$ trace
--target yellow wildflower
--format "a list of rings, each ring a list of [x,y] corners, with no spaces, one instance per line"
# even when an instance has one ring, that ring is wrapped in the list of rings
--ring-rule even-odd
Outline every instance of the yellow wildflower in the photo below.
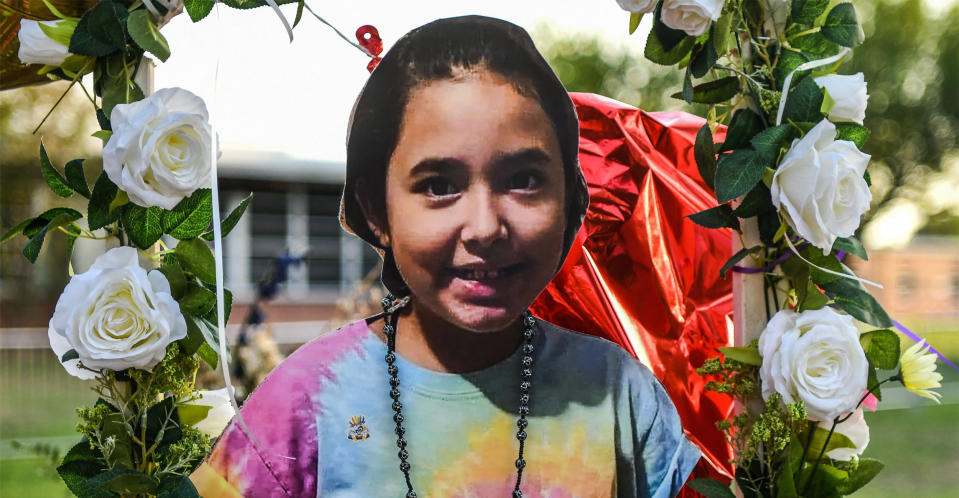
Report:
[[[940,402],[941,394],[930,389],[941,387],[942,375],[936,372],[936,355],[932,353],[927,353],[929,345],[922,341],[910,347],[903,353],[900,361],[901,367],[900,373],[901,381],[906,389],[920,396]]]

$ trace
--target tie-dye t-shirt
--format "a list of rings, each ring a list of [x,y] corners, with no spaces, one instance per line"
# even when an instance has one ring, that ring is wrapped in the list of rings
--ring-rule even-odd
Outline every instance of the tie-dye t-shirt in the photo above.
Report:
[[[386,344],[361,320],[300,347],[255,390],[242,409],[244,419],[263,448],[256,446],[234,420],[219,439],[211,455],[191,477],[202,496],[293,497],[404,497],[408,491],[400,465],[385,363]],[[684,435],[676,410],[662,386],[649,370],[614,343],[539,321],[534,342],[534,362],[522,489],[526,497],[666,497],[676,495],[700,457],[700,451]],[[516,439],[522,348],[506,359],[481,371],[464,374],[441,373],[420,367],[398,356],[397,364],[413,487],[419,497],[510,497],[515,484],[518,443]]]

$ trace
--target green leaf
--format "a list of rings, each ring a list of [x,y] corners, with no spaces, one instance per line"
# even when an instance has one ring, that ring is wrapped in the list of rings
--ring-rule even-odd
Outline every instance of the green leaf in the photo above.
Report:
[[[829,439],[828,445],[826,445],[825,454],[835,449],[846,448],[855,448],[855,444],[846,436],[836,431],[832,432],[831,436],[829,436],[829,430],[822,427],[817,427],[812,436],[812,440],[809,444],[809,449],[806,453],[806,461],[811,462],[815,462],[826,441],[828,435]]]
[[[156,494],[158,490],[159,484],[155,478],[141,472],[130,469],[115,469],[102,474],[104,477],[97,476],[96,480],[105,480],[99,487],[123,494]]]
[[[700,478],[689,481],[687,484],[690,488],[698,492],[707,498],[735,498],[735,494],[730,490],[728,486],[710,478]]]
[[[205,405],[181,404],[177,406],[179,417],[182,423],[189,426],[193,426],[205,419],[212,407]]]
[[[800,472],[800,477],[797,482],[804,483],[799,489],[807,491],[803,496],[821,498],[840,498],[842,495],[839,490],[842,484],[848,477],[848,473],[838,469],[830,465],[824,463],[819,465],[814,475],[813,472],[813,466],[808,466]],[[811,481],[807,488],[805,484],[807,481]]]
[[[834,281],[820,285],[824,290],[832,295],[836,305],[860,321],[882,328],[888,328],[893,326],[892,321],[875,298],[868,293],[859,282],[846,278],[839,278]]]
[[[75,191],[70,187],[67,182],[55,168],[49,158],[42,141],[41,140],[40,151],[41,172],[48,185],[58,196],[66,198],[70,197]]]
[[[114,107],[119,104],[126,104],[144,99],[144,93],[137,83],[131,79],[128,83],[125,78],[123,79],[111,80],[105,83],[102,94],[102,110],[109,115]]]
[[[707,82],[693,87],[693,95],[692,102],[696,103],[711,104],[721,103],[727,101],[739,92],[740,88],[740,83],[738,77],[730,76]],[[681,98],[681,93],[675,93],[671,95],[674,98]]]
[[[124,418],[122,414],[117,412],[107,413],[102,424],[101,433],[104,438],[112,437],[114,440],[114,448],[108,459],[113,467],[128,468],[132,468],[133,459],[132,458],[133,444],[124,423]]]
[[[90,484],[89,479],[106,470],[102,462],[103,455],[100,451],[90,447],[90,442],[84,436],[81,441],[70,449],[57,468],[58,473],[72,493],[77,496],[87,498],[116,498],[114,494]]]
[[[837,5],[831,9],[823,22],[821,31],[824,37],[833,42],[846,47],[853,47],[862,42],[863,38],[862,32],[860,28],[854,6],[851,3],[845,2]]]
[[[199,347],[196,353],[204,362],[208,364],[211,368],[216,369],[217,367],[219,357],[217,351],[211,347],[208,343],[204,342]]]
[[[843,251],[847,253],[852,254],[864,260],[869,260],[865,249],[857,239],[853,237],[847,237],[845,238],[837,238],[834,242],[832,247],[834,251]]]
[[[792,0],[790,17],[795,22],[808,25],[812,25],[816,19],[825,11],[829,4],[829,0]]]
[[[232,303],[232,292],[225,288],[223,289],[224,295],[224,325],[228,322],[231,313]],[[208,313],[203,316],[203,317],[216,327],[217,321],[217,310],[215,304]],[[215,294],[215,285],[205,284],[206,288]]]
[[[804,448],[801,442],[795,434],[792,433],[790,443],[787,450],[787,458],[782,468],[778,484],[776,498],[800,498],[796,489],[795,475],[801,467],[802,456]]]
[[[210,225],[212,218],[212,208],[211,189],[207,188],[197,189],[191,196],[182,199],[172,210],[163,212],[163,231],[180,240],[190,239],[199,236]]]
[[[783,117],[783,121],[808,122],[818,123],[822,118],[821,109],[823,98],[822,92],[819,87],[812,78],[806,77],[794,88],[789,92],[785,106]]]
[[[170,57],[170,50],[168,42],[160,32],[150,13],[144,9],[139,9],[130,13],[127,22],[127,28],[130,36],[137,45],[144,50],[154,55],[164,62]]]
[[[720,270],[720,277],[725,280],[726,277],[726,273],[735,265],[748,255],[758,252],[762,248],[761,244],[750,248],[745,248],[741,249],[728,260],[724,264]]]
[[[761,180],[765,170],[761,157],[754,151],[750,149],[738,149],[729,154],[721,156],[718,163],[715,182],[717,199],[721,204],[746,194]]]
[[[90,135],[94,137],[102,140],[105,145],[112,136],[113,132],[109,130],[105,130],[101,129]]]
[[[781,53],[779,61],[773,70],[773,76],[776,82],[776,89],[781,91],[787,75],[802,64],[811,60],[808,56],[804,54],[786,50]],[[812,71],[810,70],[805,70],[796,73],[793,77],[791,85],[795,84],[805,75]]]
[[[693,57],[689,65],[692,76],[696,78],[701,78],[706,75],[719,58],[713,39],[713,29],[710,27],[710,36],[702,48]]]
[[[163,213],[163,209],[157,206],[143,207],[131,202],[122,213],[121,221],[126,232],[129,238],[135,245],[141,249],[149,249],[163,234],[163,226],[162,221]]]
[[[196,238],[180,241],[175,247],[174,252],[185,268],[203,281],[215,285],[215,265],[214,256],[207,244],[201,240]]]
[[[699,130],[696,137],[694,149],[694,155],[698,170],[703,180],[711,189],[714,188],[714,180],[716,168],[716,153],[711,131],[707,121]]]
[[[860,150],[863,147],[870,135],[870,130],[863,126],[853,123],[835,123],[837,131],[837,140],[845,140],[853,142]]]
[[[805,246],[799,250],[801,256],[815,265],[816,267],[810,267],[810,277],[816,284],[821,285],[844,277],[823,271],[818,268],[821,268],[840,273],[846,273],[842,265],[836,257],[831,254],[824,255],[821,249],[816,248],[810,244]]]
[[[194,22],[198,22],[207,16],[212,10],[216,0],[184,0],[183,4],[190,18]]]
[[[186,292],[178,301],[182,312],[200,316],[209,312],[216,303],[216,297],[214,293],[201,286],[194,284],[188,284]]]
[[[189,477],[185,477],[178,475],[171,475],[161,480],[158,498],[201,498]]]
[[[732,210],[729,205],[725,204],[696,213],[687,216],[690,220],[699,225],[708,228],[731,228],[739,231],[739,220],[733,215]]]
[[[186,277],[182,270],[178,265],[170,264],[164,264],[157,269],[166,277],[166,278],[170,286],[171,294],[174,299],[178,300],[185,294],[187,287],[187,282]]]
[[[764,127],[762,119],[759,115],[748,109],[741,109],[736,111],[731,120],[726,133],[725,141],[720,149],[720,152],[737,149],[748,145],[753,136],[762,131]]]
[[[173,397],[166,397],[161,401],[148,408],[146,416],[147,420],[146,427],[146,447],[151,447],[155,442],[159,442],[159,448],[173,443],[181,439],[182,435],[182,431],[179,424],[179,419],[174,405],[175,401]]]
[[[867,387],[867,391],[871,392],[877,399],[877,400],[882,401],[880,383],[879,383],[876,369],[872,362],[868,362]]]
[[[60,360],[61,363],[65,363],[72,360],[79,359],[80,357],[78,352],[74,349],[70,349],[70,350],[63,354]]]
[[[779,156],[784,141],[790,138],[794,130],[791,125],[786,124],[767,128],[753,137],[750,142],[753,147],[766,165],[774,165]]]
[[[62,212],[49,220],[43,228],[30,238],[29,242],[22,248],[22,253],[31,263],[35,263],[43,244],[46,235],[48,231],[76,220],[82,217],[80,213],[74,210],[66,208],[59,208],[73,212]]]
[[[860,337],[860,342],[865,352],[867,357],[874,366],[881,369],[888,370],[895,369],[899,362],[900,352],[900,343],[898,335],[890,329],[881,329],[863,333]]]
[[[748,192],[741,203],[733,210],[733,214],[740,218],[749,218],[765,212],[775,212],[775,207],[772,203],[770,190],[760,181],[753,189]]]
[[[683,60],[690,52],[694,44],[694,38],[690,37],[685,37],[677,44],[669,49],[666,49],[655,34],[655,30],[651,30],[647,38],[644,52],[644,56],[652,62],[666,66],[671,66]]]
[[[629,26],[628,33],[633,34],[638,27],[644,14],[642,13],[630,13],[629,22]]]
[[[804,290],[801,297],[798,298],[799,302],[799,307],[802,311],[820,309],[826,306],[829,302],[829,298],[819,290],[813,282],[807,279]],[[797,296],[800,294],[797,288]]]
[[[840,492],[845,495],[851,494],[855,492],[871,481],[884,467],[884,463],[878,460],[870,458],[859,458],[857,467],[849,476],[848,480],[843,482]]]
[[[728,12],[722,15],[713,25],[710,37],[714,44],[716,53],[721,56],[726,55],[728,49],[732,23],[734,17],[732,12]]]
[[[203,333],[200,327],[195,321],[199,319],[189,315],[184,315],[185,321],[187,325],[187,336],[184,338],[179,340],[178,342],[184,354],[191,355],[197,352],[201,345],[206,343]]]
[[[790,42],[793,48],[800,50],[809,57],[810,56],[818,59],[832,56],[837,54],[840,50],[840,46],[830,41],[820,32],[814,32],[792,39]],[[799,25],[795,26],[800,29]]]
[[[664,49],[669,50],[673,48],[687,39],[694,39],[688,35],[683,31],[671,28],[664,24],[661,20],[661,11],[662,5],[658,5],[654,13],[654,20],[651,32]]]
[[[68,162],[65,167],[66,181],[70,188],[84,197],[88,199],[92,196],[84,174],[82,166],[84,159],[77,158]]]
[[[252,191],[247,197],[242,200],[221,223],[221,237],[224,238],[228,235],[243,215],[253,195]],[[213,241],[213,232],[211,231],[203,234],[203,238],[209,241]]]
[[[11,228],[0,237],[0,244],[1,244],[9,240],[22,231],[36,219],[34,218],[29,218],[22,221],[13,227]]]
[[[124,37],[126,10],[122,7],[109,0],[103,0],[85,13],[78,23],[70,40],[69,53],[94,57],[102,57],[122,49],[124,45],[123,40],[115,44],[116,39]],[[111,31],[120,35],[105,36]],[[124,22],[119,21],[122,14]],[[103,41],[104,36],[108,39]]]
[[[684,100],[687,104],[691,104],[693,100],[693,90],[692,79],[690,69],[688,65],[684,74],[683,85],[681,92],[680,92],[682,100]]]
[[[758,366],[762,366],[762,359],[757,349],[750,347],[740,346],[742,347],[720,347],[719,350],[726,358],[734,360],[744,364]]]
[[[118,189],[116,185],[112,182],[104,171],[99,176],[94,186],[87,208],[89,229],[94,230],[98,229],[116,220],[119,216],[119,212],[109,212],[109,205],[116,196]]]

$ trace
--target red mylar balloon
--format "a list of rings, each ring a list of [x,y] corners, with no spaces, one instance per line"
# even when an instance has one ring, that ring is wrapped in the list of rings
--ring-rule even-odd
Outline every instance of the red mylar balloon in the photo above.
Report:
[[[380,55],[383,49],[383,44],[376,28],[371,25],[363,25],[357,29],[355,35],[358,42],[364,49],[374,56],[368,64],[367,68],[369,72],[372,72],[381,59]]]
[[[562,326],[613,340],[644,362],[662,382],[674,402],[690,439],[700,447],[704,456],[692,478],[711,476],[728,482],[732,475],[731,450],[714,423],[729,416],[733,407],[731,397],[704,390],[706,381],[693,370],[729,343],[732,307],[732,281],[720,279],[719,270],[731,255],[732,230],[703,229],[685,216],[716,206],[715,196],[699,175],[694,157],[695,136],[705,120],[683,112],[646,112],[598,95],[571,93],[581,125],[579,160],[589,189],[590,203],[584,223],[562,269],[532,305],[534,314]],[[715,133],[714,140],[723,140],[725,128]],[[682,494],[694,493],[686,487]]]

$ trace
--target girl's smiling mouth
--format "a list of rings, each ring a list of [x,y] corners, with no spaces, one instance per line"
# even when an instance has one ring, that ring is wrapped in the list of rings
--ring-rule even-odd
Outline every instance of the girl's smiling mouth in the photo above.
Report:
[[[472,265],[448,268],[447,273],[452,277],[450,288],[457,294],[468,299],[484,299],[495,298],[509,287],[517,274],[521,273],[524,265],[520,262],[504,265]]]

